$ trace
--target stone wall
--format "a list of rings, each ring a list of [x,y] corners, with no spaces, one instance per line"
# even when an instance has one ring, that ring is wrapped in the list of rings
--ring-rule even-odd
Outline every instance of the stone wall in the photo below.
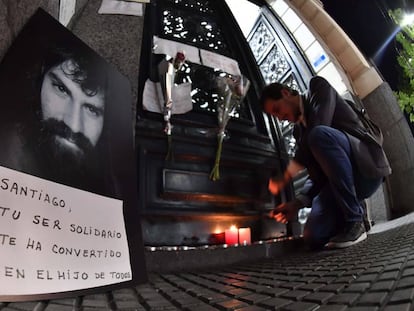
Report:
[[[135,107],[137,100],[138,76],[141,45],[143,30],[143,17],[120,15],[101,15],[97,13],[102,0],[89,0],[80,16],[74,22],[72,26],[74,34],[86,43],[120,71],[124,75],[128,78],[131,84],[133,96],[133,107]]]
[[[0,0],[0,59],[2,58],[13,40],[17,35],[23,26],[36,10],[40,7],[56,18],[58,18],[59,6],[59,1],[53,0]]]
[[[397,101],[391,89],[385,82],[364,98],[363,102],[371,118],[376,121],[383,131],[384,137],[384,149],[390,162],[393,171],[391,176],[387,177],[386,183],[390,204],[390,210],[392,218],[407,214],[413,210],[412,202],[414,202],[414,193],[411,188],[414,183],[414,139],[412,135],[408,124],[398,105]]]

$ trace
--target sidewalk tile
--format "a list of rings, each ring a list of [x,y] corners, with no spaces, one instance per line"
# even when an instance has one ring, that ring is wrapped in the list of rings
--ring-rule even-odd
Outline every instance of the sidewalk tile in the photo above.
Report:
[[[250,304],[257,304],[257,303],[271,298],[270,296],[258,294],[250,294],[252,295],[245,296],[238,298],[242,301],[244,301]]]
[[[291,311],[313,311],[318,309],[320,305],[316,304],[307,302],[296,302],[292,304],[282,308],[284,309],[282,310]]]
[[[380,273],[378,280],[397,280],[397,279],[399,275],[399,271],[398,270],[396,271],[385,272],[381,274]]]
[[[253,292],[242,288],[234,288],[228,291],[227,290],[227,294],[237,298],[244,296],[251,295],[252,293]]]
[[[287,298],[294,300],[300,300],[307,295],[311,293],[310,292],[301,290],[292,290],[280,295],[282,296],[280,297]]]
[[[403,265],[403,263],[401,262],[397,263],[396,263],[386,266],[384,270],[385,272],[392,271],[399,271]]]
[[[233,310],[244,307],[248,306],[248,304],[239,300],[235,299],[229,299],[231,300],[223,301],[215,304],[221,310],[227,311],[228,310]]]
[[[331,292],[338,293],[347,286],[345,285],[347,284],[329,284],[319,289],[319,291]]]
[[[208,292],[206,291],[200,295],[199,298],[201,300],[207,303],[212,304],[223,301],[229,300],[231,298],[227,296],[222,294],[213,292]]]
[[[414,288],[409,288],[405,289],[395,290],[391,297],[390,302],[391,303],[411,302],[412,301],[414,300]]]
[[[271,298],[271,299],[263,301],[258,303],[258,305],[267,309],[268,308],[273,310],[275,309],[277,310],[283,307],[292,303],[292,301],[287,299],[279,298]]]
[[[366,282],[364,283],[360,282],[362,283],[354,283],[350,285],[346,288],[345,287],[344,292],[355,292],[359,293],[363,292],[371,286],[371,283]]]
[[[241,308],[239,309],[234,310],[236,311],[265,311],[266,309],[256,306],[249,306],[247,307]]]
[[[414,276],[414,268],[407,268],[409,269],[405,269],[402,274],[402,277],[413,276]]]
[[[275,287],[277,288],[270,287],[268,289],[264,288],[259,292],[261,293],[269,295],[275,297],[277,297],[283,294],[288,292],[290,290],[285,288],[281,288]]]
[[[353,307],[346,310],[348,311],[378,311],[379,309],[378,307],[366,306],[356,306],[358,307]]]
[[[369,290],[370,291],[391,291],[395,283],[395,281],[393,280],[388,280],[386,281],[379,281],[374,283]]]
[[[374,293],[369,293],[363,294],[357,302],[358,305],[372,305],[381,306],[385,300],[388,294],[387,292],[372,292]]]
[[[309,283],[311,284],[307,284],[300,287],[299,289],[309,291],[316,291],[321,288],[327,285],[323,284],[317,283]]]
[[[414,276],[407,276],[409,277],[404,277],[400,279],[397,285],[397,288],[410,288],[414,287]]]
[[[346,311],[348,307],[345,305],[324,305],[326,306],[322,306],[316,311]]]
[[[325,292],[316,292],[318,293],[313,293],[308,295],[303,298],[304,301],[314,302],[319,304],[323,304],[327,302],[330,298],[334,296],[334,294],[333,293]]]
[[[286,282],[288,283],[284,283],[280,285],[280,287],[289,289],[294,290],[300,287],[305,285],[307,283],[301,282]]]
[[[352,305],[361,295],[358,293],[343,293],[336,295],[329,300],[330,305],[331,303],[335,304]]]
[[[184,308],[184,311],[217,311],[218,309],[208,304],[200,302],[202,303],[199,305],[193,306],[189,306]],[[127,311],[136,311],[134,310],[124,310]]]
[[[356,282],[372,282],[377,279],[378,275],[379,274],[372,273],[370,274],[363,274],[359,276],[356,280]]]
[[[406,304],[402,304],[386,306],[384,310],[382,311],[410,311],[412,306],[412,304],[408,303],[404,303]]]

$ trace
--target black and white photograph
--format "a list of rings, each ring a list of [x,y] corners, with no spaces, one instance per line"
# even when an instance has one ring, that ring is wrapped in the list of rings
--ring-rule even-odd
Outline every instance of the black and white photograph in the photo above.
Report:
[[[5,295],[12,300],[19,300],[18,295],[43,295],[88,289],[104,286],[115,286],[126,282],[135,283],[144,281],[146,276],[140,225],[137,213],[136,174],[134,156],[132,130],[131,94],[129,81],[112,66],[46,12],[39,9],[26,24],[0,63],[0,139],[2,146],[0,150],[1,210],[0,224],[9,237],[13,237],[13,242],[0,259],[0,265],[4,265],[6,279],[11,278],[8,288],[0,289],[0,296]],[[21,282],[30,282],[32,288],[21,289]],[[30,258],[31,254],[37,254],[29,263],[23,258]],[[7,218],[9,211],[14,217]],[[20,259],[14,262],[15,255]],[[75,273],[79,278],[76,283]],[[51,280],[43,285],[44,280]]]
[[[111,147],[115,147],[110,136],[111,127],[115,131],[118,116],[112,112],[118,110],[123,105],[128,107],[130,96],[116,84],[116,80],[124,78],[92,50],[69,32],[57,22],[47,27],[46,22],[50,22],[48,18],[39,18],[40,14],[30,21],[38,23],[37,27],[30,26],[24,29],[4,59],[0,71],[2,101],[1,110],[1,139],[3,146],[0,152],[0,163],[4,166],[46,179],[103,195],[116,195],[116,182],[113,175],[114,163]]]

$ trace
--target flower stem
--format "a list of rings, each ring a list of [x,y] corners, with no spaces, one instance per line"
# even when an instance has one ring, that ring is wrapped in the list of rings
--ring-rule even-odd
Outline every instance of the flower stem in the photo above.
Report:
[[[168,135],[167,133],[167,139],[168,145],[167,154],[165,160],[170,161],[174,161],[174,156],[172,146],[172,135]]]
[[[218,145],[216,153],[215,163],[213,169],[210,174],[210,179],[214,181],[216,181],[220,179],[220,174],[219,169],[221,156],[222,150],[223,140],[225,135],[223,135],[225,134],[221,132],[217,135]]]

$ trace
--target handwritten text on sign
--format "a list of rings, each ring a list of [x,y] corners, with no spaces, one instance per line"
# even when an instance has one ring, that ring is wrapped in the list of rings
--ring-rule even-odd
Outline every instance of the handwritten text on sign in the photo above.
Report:
[[[130,265],[128,246],[123,216],[122,201],[105,197],[52,182],[12,170],[0,166],[0,295],[24,295],[53,293],[90,288],[131,280],[132,276]]]

